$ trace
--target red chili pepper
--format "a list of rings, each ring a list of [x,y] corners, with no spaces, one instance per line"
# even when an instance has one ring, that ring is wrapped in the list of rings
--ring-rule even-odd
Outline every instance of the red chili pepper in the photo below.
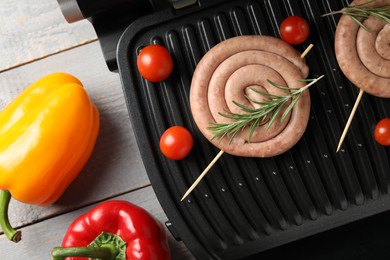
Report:
[[[65,259],[72,260],[91,259],[114,260],[165,260],[170,259],[170,253],[165,230],[162,224],[159,222],[145,210],[137,206],[126,201],[114,200],[100,204],[89,212],[77,218],[70,226],[63,239],[62,246],[54,248],[52,252],[53,260]]]

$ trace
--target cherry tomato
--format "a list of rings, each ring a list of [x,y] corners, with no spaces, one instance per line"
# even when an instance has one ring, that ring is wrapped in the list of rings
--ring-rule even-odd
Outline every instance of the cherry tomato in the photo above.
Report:
[[[191,134],[186,128],[179,126],[172,126],[166,130],[163,134],[160,139],[160,149],[163,154],[170,159],[175,160],[180,160],[186,157],[192,149],[193,145],[193,139]]]
[[[293,45],[297,45],[302,43],[308,38],[309,34],[310,31],[308,22],[303,18],[298,16],[290,16],[283,20],[280,26],[280,32],[282,40],[283,40],[288,43]]]
[[[375,140],[380,144],[386,146],[390,146],[390,118],[384,118],[378,122],[375,128],[374,133]]]
[[[171,56],[166,48],[160,45],[150,45],[141,49],[141,50],[137,58],[137,66],[140,73],[144,78],[152,82],[157,82],[162,81],[168,78],[171,73],[173,69],[173,61]]]

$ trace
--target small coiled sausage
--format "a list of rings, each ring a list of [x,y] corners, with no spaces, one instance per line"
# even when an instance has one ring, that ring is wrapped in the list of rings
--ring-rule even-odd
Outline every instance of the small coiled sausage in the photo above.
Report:
[[[216,45],[201,59],[194,73],[191,85],[190,96],[191,111],[198,127],[205,137],[210,140],[214,134],[208,128],[212,122],[222,123],[231,121],[231,119],[221,116],[219,112],[230,111],[236,113],[242,113],[241,109],[233,104],[233,100],[246,106],[255,106],[259,105],[250,101],[244,96],[246,95],[257,101],[261,101],[264,97],[250,89],[255,88],[276,95],[286,95],[285,90],[278,89],[267,82],[267,80],[292,88],[301,88],[307,84],[298,80],[306,78],[309,70],[305,62],[297,51],[288,44],[277,38],[266,36],[239,36],[224,41]],[[230,144],[228,137],[221,140],[215,138],[211,142],[220,149],[232,155],[251,157],[270,157],[283,153],[295,145],[305,131],[310,113],[310,95],[306,90],[300,98],[289,116],[282,122],[278,119],[267,129],[264,124],[257,126],[250,142],[248,142],[249,128],[236,135]]]

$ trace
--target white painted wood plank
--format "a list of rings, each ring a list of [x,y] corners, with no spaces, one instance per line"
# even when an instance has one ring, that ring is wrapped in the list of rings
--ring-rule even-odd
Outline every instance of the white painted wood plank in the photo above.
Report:
[[[82,81],[89,95],[99,109],[101,122],[100,132],[94,152],[87,165],[79,176],[55,205],[48,207],[31,206],[12,201],[10,209],[10,216],[12,224],[16,226],[27,225],[64,212],[76,208],[142,187],[149,185],[150,183],[143,165],[135,139],[123,96],[119,75],[108,70],[102,55],[98,41],[50,57],[0,74],[0,110],[25,88],[38,79],[50,73],[61,71],[72,74]]]
[[[78,216],[87,212],[95,205],[93,205],[69,213],[65,215],[61,215],[53,218],[21,229],[23,233],[23,240],[17,244],[11,242],[6,239],[4,235],[0,236],[1,260],[7,260],[24,259],[35,260],[50,259],[50,253],[53,247],[60,245],[63,237],[68,227]],[[147,187],[137,191],[115,198],[129,201],[147,210],[163,224],[167,219],[163,211],[159,205],[151,187]],[[181,260],[194,259],[185,247],[183,243],[175,240],[167,229],[169,237],[169,243],[173,259]]]
[[[46,56],[81,44],[96,39],[96,35],[92,25],[86,19],[72,24],[68,24],[62,14],[56,0],[0,0],[0,71],[2,71]]]

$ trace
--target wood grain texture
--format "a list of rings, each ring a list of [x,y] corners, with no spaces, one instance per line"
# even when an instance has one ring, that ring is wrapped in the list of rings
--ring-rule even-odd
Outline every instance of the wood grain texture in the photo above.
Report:
[[[6,239],[4,235],[0,236],[1,260],[7,260],[24,259],[35,260],[50,259],[50,253],[53,247],[60,245],[68,226],[80,215],[85,213],[95,206],[95,204],[72,212],[65,215],[61,215],[45,221],[21,229],[23,233],[23,240],[17,244],[11,242]],[[115,198],[129,201],[144,208],[160,221],[164,223],[167,219],[163,211],[159,205],[151,187],[147,187],[137,191],[124,195]],[[177,259],[178,260],[194,259],[185,247],[183,243],[176,241],[170,234],[168,230],[169,242],[173,260]]]
[[[62,14],[56,0],[24,0],[20,1],[8,0],[1,0],[0,7],[0,45],[1,49],[0,68],[0,72],[22,64],[33,61],[92,40],[96,39],[96,35],[92,25],[86,19],[72,24],[68,24]]]
[[[50,252],[53,247],[59,245],[68,226],[78,216],[86,212],[99,202],[112,198],[128,200],[144,208],[162,222],[166,222],[167,218],[157,200],[145,171],[135,139],[123,96],[119,75],[108,70],[91,24],[85,20],[70,25],[66,22],[60,10],[56,0],[0,0],[0,110],[34,81],[50,73],[61,71],[72,74],[82,81],[89,95],[100,111],[101,126],[96,146],[90,160],[77,178],[54,205],[46,207],[28,205],[12,200],[10,205],[9,214],[12,225],[23,231],[23,240],[17,244],[10,242],[0,233],[1,260],[28,259],[50,259]],[[182,242],[178,242],[168,233],[173,259],[194,259]]]
[[[59,54],[50,57],[0,74],[0,110],[25,88],[38,79],[50,73],[60,71],[70,73],[82,81],[89,95],[100,111],[101,126],[96,146],[91,158],[79,176],[71,185],[59,201],[52,206],[43,208],[35,206],[31,206],[12,201],[10,208],[10,217],[12,224],[17,227],[30,224],[67,211],[137,189],[144,187],[150,184],[143,165],[135,139],[123,96],[119,75],[108,71],[98,43],[94,42],[90,44]]]

